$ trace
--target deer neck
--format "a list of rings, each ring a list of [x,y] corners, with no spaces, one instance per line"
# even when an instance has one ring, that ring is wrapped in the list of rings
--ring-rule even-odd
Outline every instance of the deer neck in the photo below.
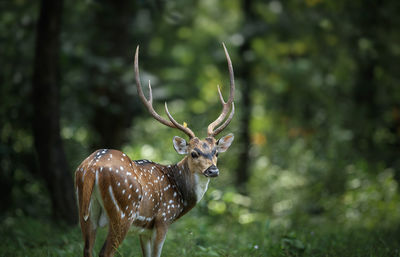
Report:
[[[168,171],[169,176],[175,185],[181,196],[183,198],[184,210],[183,212],[185,213],[194,207],[202,198],[207,190],[209,181],[210,179],[201,174],[196,173],[191,171],[187,161],[187,156],[181,161],[174,165],[169,166]]]

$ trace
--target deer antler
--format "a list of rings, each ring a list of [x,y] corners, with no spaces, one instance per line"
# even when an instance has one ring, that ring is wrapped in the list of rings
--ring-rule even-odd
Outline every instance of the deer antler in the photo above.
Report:
[[[220,133],[230,122],[232,120],[234,112],[234,90],[235,92],[234,74],[231,59],[230,60],[229,54],[226,48],[224,43],[222,43],[227,61],[228,63],[229,74],[230,78],[230,91],[229,98],[227,102],[225,102],[219,87],[218,85],[218,91],[220,100],[223,106],[221,113],[217,119],[209,125],[207,131],[209,136],[213,137]],[[229,111],[230,107],[231,105],[232,107],[231,112],[227,120],[220,126],[214,130],[214,128],[220,124],[226,117]]]
[[[156,120],[165,125],[172,128],[176,128],[180,130],[189,136],[189,138],[193,138],[196,136],[195,135],[192,130],[187,127],[184,126],[175,121],[171,114],[169,112],[166,103],[165,104],[165,109],[170,121],[167,120],[160,116],[154,109],[152,105],[152,91],[150,83],[150,80],[148,85],[149,87],[149,100],[147,100],[143,93],[143,92],[140,80],[138,61],[139,50],[139,46],[137,46],[135,56],[134,64],[136,83],[138,95],[139,95],[143,103],[146,107],[150,113]]]

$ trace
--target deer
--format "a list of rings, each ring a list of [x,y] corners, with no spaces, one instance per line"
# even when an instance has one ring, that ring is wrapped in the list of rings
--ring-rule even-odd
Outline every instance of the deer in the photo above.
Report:
[[[134,59],[135,78],[138,95],[145,106],[154,119],[166,126],[180,130],[189,137],[188,141],[178,136],[173,137],[173,147],[177,153],[183,155],[183,159],[174,165],[163,165],[147,160],[132,160],[123,152],[112,149],[99,149],[86,158],[78,167],[75,172],[75,184],[79,213],[79,221],[84,242],[83,257],[92,257],[97,228],[104,227],[108,224],[108,234],[98,256],[112,257],[130,230],[139,234],[141,250],[144,257],[160,257],[169,226],[191,210],[203,197],[207,190],[210,179],[219,176],[219,170],[217,164],[218,154],[226,151],[233,142],[235,136],[231,133],[217,140],[215,137],[227,127],[234,115],[234,98],[235,84],[232,63],[225,45],[222,43],[228,64],[230,83],[229,99],[225,102],[219,86],[217,86],[220,100],[222,104],[222,110],[218,118],[207,126],[207,138],[199,139],[187,125],[178,123],[171,115],[165,101],[165,110],[168,120],[159,115],[153,108],[152,89],[149,81],[148,88],[149,100],[144,95],[140,79],[138,59],[139,53],[139,46],[137,46]]]

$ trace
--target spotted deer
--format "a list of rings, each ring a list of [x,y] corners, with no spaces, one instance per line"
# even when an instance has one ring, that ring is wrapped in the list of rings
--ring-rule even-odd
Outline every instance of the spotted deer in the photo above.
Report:
[[[184,155],[181,161],[173,165],[164,165],[145,160],[132,160],[124,153],[117,150],[107,149],[101,149],[94,152],[81,163],[75,172],[75,185],[79,208],[80,224],[84,241],[84,257],[91,256],[94,244],[97,228],[108,224],[108,234],[105,242],[100,252],[100,256],[113,256],[116,250],[130,229],[138,232],[143,256],[148,257],[160,256],[169,225],[177,220],[189,211],[201,200],[207,189],[210,179],[219,175],[217,164],[218,153],[226,152],[234,138],[233,134],[229,134],[216,141],[215,136],[225,129],[232,119],[234,112],[234,93],[235,87],[233,69],[227,49],[223,43],[230,76],[230,91],[229,98],[226,103],[219,88],[218,92],[222,107],[221,114],[207,128],[208,136],[203,140],[197,138],[191,129],[185,125],[179,124],[171,115],[165,102],[165,110],[169,120],[162,118],[154,109],[152,105],[152,92],[149,80],[149,100],[144,96],[140,80],[138,62],[139,46],[136,50],[134,64],[135,70],[137,91],[143,103],[154,118],[161,123],[169,127],[179,129],[189,137],[189,141],[177,136],[173,137],[173,145],[177,153]],[[230,116],[226,118],[230,110]]]

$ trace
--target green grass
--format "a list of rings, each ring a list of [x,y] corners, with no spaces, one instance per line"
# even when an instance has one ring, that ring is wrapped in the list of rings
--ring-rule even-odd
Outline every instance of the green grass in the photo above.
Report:
[[[271,229],[268,221],[262,222],[257,221],[249,224],[243,225],[223,216],[211,216],[194,212],[186,216],[171,226],[163,251],[163,256],[317,256],[357,256],[361,257],[400,256],[400,230],[398,226],[383,230],[373,230],[349,228],[344,229],[332,224],[320,226],[306,226],[287,230],[277,227]],[[82,256],[83,243],[78,226],[72,228],[53,224],[47,220],[24,217],[7,217],[0,222],[0,256],[25,256],[29,257],[58,256]],[[117,256],[141,256],[138,237],[134,234],[129,234],[118,251]],[[97,255],[105,238],[106,230],[102,229],[98,235],[95,250]]]

